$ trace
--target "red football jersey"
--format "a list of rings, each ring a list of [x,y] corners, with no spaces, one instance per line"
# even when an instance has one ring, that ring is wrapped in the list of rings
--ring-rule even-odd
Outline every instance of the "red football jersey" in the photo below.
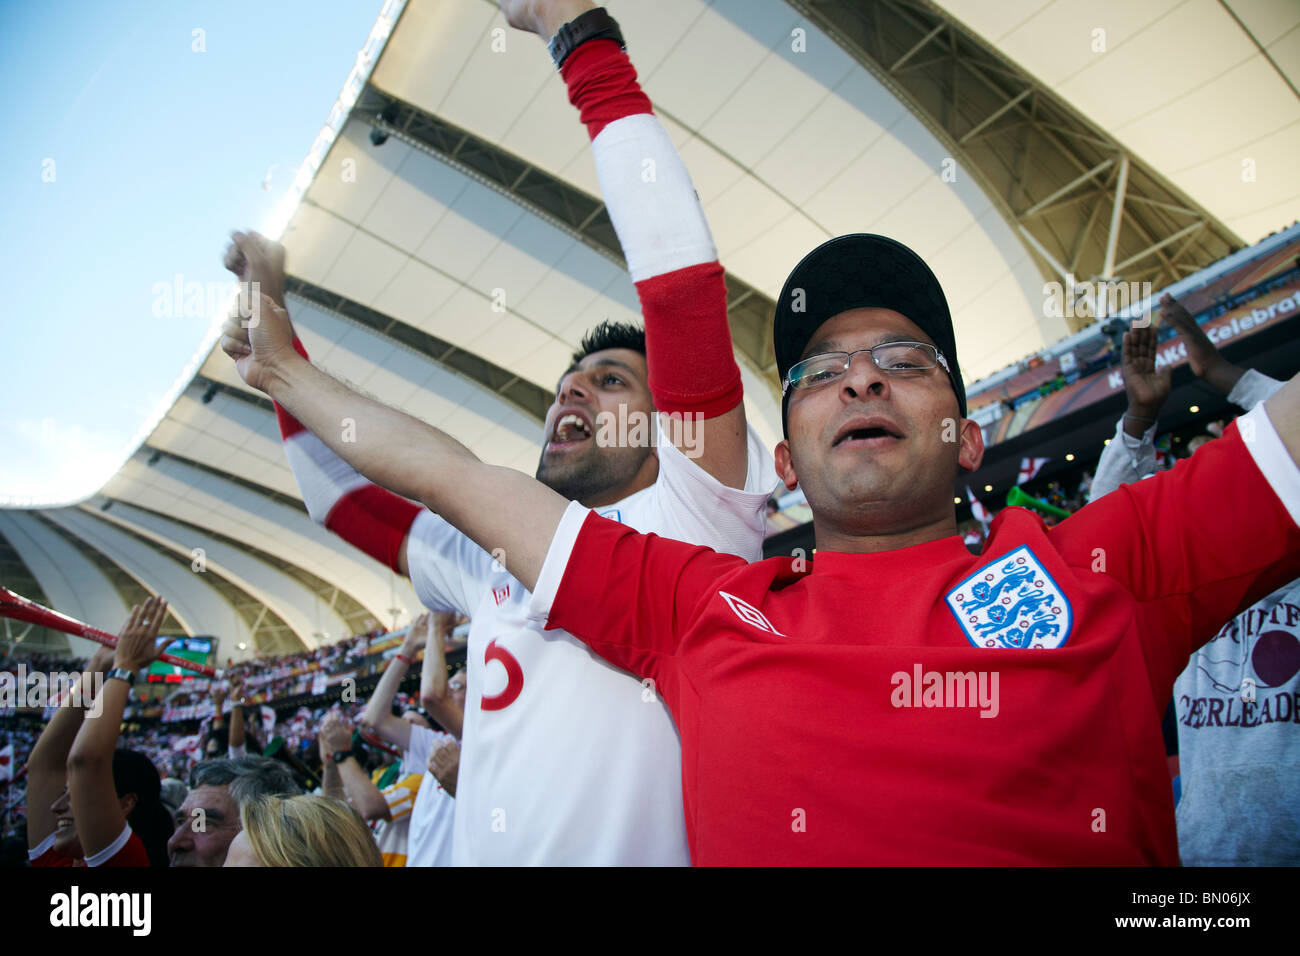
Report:
[[[631,529],[571,505],[554,539],[535,594],[533,611],[583,639],[609,662],[655,682],[681,732],[685,810],[693,863],[707,864],[1177,864],[1174,816],[1160,723],[1174,680],[1192,653],[1240,609],[1300,575],[1300,474],[1260,408],[1243,441],[1236,426],[1176,468],[1108,495],[1050,530],[1027,509],[1007,509],[995,521],[983,554],[973,557],[956,536],[884,553],[819,553],[813,562],[777,557],[756,564]]]
[[[151,865],[143,842],[127,825],[120,836],[108,847],[93,856],[92,860],[74,859],[56,854],[53,848],[53,834],[33,851],[29,851],[29,865],[34,868],[99,866],[108,867],[147,867]]]

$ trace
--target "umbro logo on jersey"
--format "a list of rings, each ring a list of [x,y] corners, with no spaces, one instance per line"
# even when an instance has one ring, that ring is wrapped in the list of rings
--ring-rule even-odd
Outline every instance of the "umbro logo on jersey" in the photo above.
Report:
[[[495,601],[498,606],[508,599],[510,592],[510,584],[504,586],[493,588],[493,596]]]
[[[726,592],[718,591],[720,595],[736,615],[744,622],[761,630],[780,636],[785,636],[774,627],[762,612],[745,601]]]

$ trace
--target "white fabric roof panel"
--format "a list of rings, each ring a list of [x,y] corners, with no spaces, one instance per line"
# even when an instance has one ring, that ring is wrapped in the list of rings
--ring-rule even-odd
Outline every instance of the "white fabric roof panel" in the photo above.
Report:
[[[189,386],[147,441],[151,446],[226,472],[296,498],[301,498],[286,460],[274,415],[231,396],[216,393],[207,405],[201,401],[204,389],[200,383]]]
[[[323,643],[315,634],[325,634],[324,643],[332,643],[351,634],[351,629],[343,619],[317,596],[292,576],[229,545],[159,516],[119,502],[105,512],[92,511],[96,504],[92,502],[81,506],[104,520],[122,525],[180,554],[186,560],[192,560],[192,548],[203,548],[206,567],[226,578],[278,615],[310,649]],[[245,652],[239,652],[237,647],[227,648],[227,655],[239,659],[254,656],[251,645]]]
[[[187,566],[172,561],[125,532],[75,507],[45,511],[46,516],[102,552],[112,555],[114,562],[154,595],[168,599],[170,612],[189,635],[214,635],[223,638],[218,652],[224,656],[239,642],[252,643],[251,635],[245,623],[234,608],[219,591]]]
[[[941,6],[1126,146],[1250,244],[1300,218],[1300,184],[1293,173],[1300,150],[1300,102],[1293,88],[1300,77],[1300,4],[1278,0],[1105,0],[1083,4],[1066,0],[1022,0],[993,4],[980,0],[941,0]],[[1254,180],[1243,175],[1246,160],[1254,161]],[[1267,51],[1286,78],[1264,57],[1255,41]],[[1104,41],[1105,51],[1093,52],[1097,40]]]
[[[287,297],[295,328],[315,364],[383,402],[401,409],[449,432],[486,461],[534,472],[540,448],[542,427],[513,404],[398,342],[323,309],[299,297]],[[240,406],[240,421],[258,422],[256,452],[269,463],[264,473],[241,475],[252,481],[301,498],[280,446],[279,431],[273,417],[233,398],[226,398],[231,407]],[[259,397],[240,380],[231,361],[218,349],[209,356],[199,373],[210,379]],[[458,418],[459,406],[472,401],[473,415]],[[176,451],[207,465],[211,463],[199,454]],[[157,440],[158,430],[149,442],[170,451],[168,445]],[[274,440],[275,454],[262,454],[270,449],[261,440]],[[162,431],[164,442],[175,431]],[[210,407],[216,406],[223,396],[217,396]]]
[[[549,390],[553,388],[586,326],[574,323],[576,309],[616,320],[639,320],[639,307],[631,281],[617,266],[506,197],[393,138],[377,150],[368,140],[368,125],[354,120],[345,127],[284,237],[291,273],[484,357]],[[358,178],[372,181],[363,200],[342,181],[341,170],[355,161]],[[397,176],[367,157],[388,152],[400,158]],[[410,203],[412,183],[424,183],[426,203]],[[392,210],[381,217],[370,206]],[[392,230],[388,224],[398,220],[404,224]]]
[[[66,540],[40,522],[35,515],[25,511],[2,509],[0,513],[0,531],[17,553],[40,586],[52,608],[92,626],[111,631],[118,630],[126,620],[129,610],[115,586],[97,565]],[[88,639],[67,635],[72,656],[92,656],[97,645]]]
[[[918,249],[936,271],[953,307],[964,373],[971,381],[1065,335],[1064,320],[1043,317],[1040,275],[1020,241],[997,214],[970,175],[958,166],[954,184],[940,178],[946,151],[902,105],[837,45],[779,0],[730,0],[709,5],[700,0],[669,0],[653,4],[615,0],[607,5],[622,25],[643,84],[688,163],[727,269],[774,298],[793,265],[816,244],[836,234],[881,230]],[[579,188],[599,194],[586,137],[538,41],[507,31],[506,50],[492,51],[492,29],[505,26],[492,3],[433,4],[431,0],[412,0],[372,77],[372,85],[496,143]],[[796,26],[806,30],[807,53],[792,52],[791,35]],[[1008,316],[1017,316],[1015,338],[1004,335]],[[981,233],[986,242],[965,241],[969,232]],[[519,310],[531,320],[526,301],[517,299]]]
[[[103,495],[169,515],[265,551],[306,570],[353,596],[378,620],[390,623],[395,587],[398,605],[409,612],[420,607],[409,582],[368,558],[362,557],[304,514],[225,479],[174,460],[162,459],[152,466],[146,465],[147,451],[134,456],[103,490]]]
[[[388,178],[375,206],[393,189],[406,197],[409,182],[422,182],[439,191],[447,206],[416,205],[433,223],[427,236],[416,239],[418,229],[398,230],[408,244],[407,257],[384,289],[360,287],[360,279],[342,278],[348,246],[306,234],[322,215],[333,216],[334,210],[311,204],[307,225],[294,220],[286,237],[291,273],[351,298],[368,293],[357,301],[486,358],[549,391],[554,388],[583,334],[603,320],[640,322],[639,305],[631,278],[612,261],[501,195],[429,156],[391,139],[378,152],[397,144],[403,151],[396,178],[363,158],[374,151],[365,124],[350,122],[322,169],[342,171],[351,159],[360,175]],[[396,386],[390,393],[379,387],[391,370],[384,369],[404,348],[294,297],[289,305],[313,361],[371,392],[382,401],[414,414],[461,439],[483,458],[533,474],[540,453],[541,429],[513,406],[426,361],[420,390]],[[747,408],[768,444],[779,440],[779,404],[753,375],[748,375]],[[346,189],[340,177],[326,171],[319,180],[325,197]],[[494,295],[504,294],[505,311],[493,311]],[[364,211],[349,195],[346,206],[356,216]],[[340,247],[340,259],[327,267],[322,261]],[[391,262],[381,268],[372,261],[366,268],[390,273]],[[372,370],[363,372],[359,359],[368,358]],[[364,214],[365,222],[378,226],[373,212]],[[308,197],[320,202],[314,186]],[[337,218],[331,228],[344,228]]]

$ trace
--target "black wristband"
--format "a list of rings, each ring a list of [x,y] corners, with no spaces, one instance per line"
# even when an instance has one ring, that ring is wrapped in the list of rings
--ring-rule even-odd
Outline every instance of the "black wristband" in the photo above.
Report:
[[[577,47],[591,40],[605,38],[617,40],[621,48],[626,49],[626,45],[620,30],[616,22],[602,6],[593,10],[587,11],[560,27],[548,45],[552,57],[558,70]]]

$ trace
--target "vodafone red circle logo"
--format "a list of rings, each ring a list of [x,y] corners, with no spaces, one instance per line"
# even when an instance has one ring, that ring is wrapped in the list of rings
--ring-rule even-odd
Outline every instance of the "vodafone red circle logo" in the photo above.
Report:
[[[523,688],[524,680],[522,669],[518,661],[512,654],[493,639],[485,648],[484,657],[485,664],[498,660],[505,669],[507,676],[506,686],[500,693],[490,696],[483,696],[480,701],[481,709],[487,711],[498,711],[507,707],[517,699]]]

